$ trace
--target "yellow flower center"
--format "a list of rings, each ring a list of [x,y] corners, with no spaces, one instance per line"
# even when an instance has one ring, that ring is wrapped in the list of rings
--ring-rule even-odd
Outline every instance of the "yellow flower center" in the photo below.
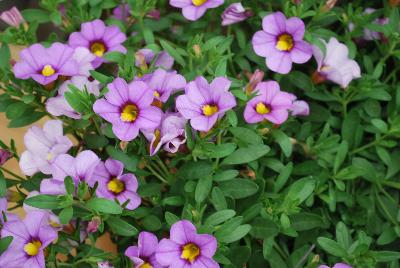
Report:
[[[118,194],[125,190],[125,186],[124,182],[121,181],[116,178],[112,178],[114,179],[111,179],[107,186],[108,190],[116,194]]]
[[[55,71],[51,65],[45,65],[42,70],[42,72],[41,70],[42,75],[47,77],[52,75],[56,72]]]
[[[55,228],[58,228],[62,226],[58,223],[54,221],[51,221],[50,219],[49,224],[49,225]]]
[[[195,261],[200,254],[200,248],[196,245],[192,243],[189,243],[184,246],[183,247],[182,251],[181,258],[186,260],[192,263]]]
[[[154,91],[153,95],[155,96],[153,97],[160,98],[160,93],[158,91]]]
[[[41,242],[37,240],[33,240],[32,242],[25,244],[24,249],[25,252],[30,256],[36,256],[39,252],[39,250],[42,245],[42,243]]]
[[[209,0],[192,0],[193,5],[198,6],[200,6],[207,2]]]
[[[92,53],[99,57],[102,57],[103,55],[106,51],[106,49],[103,43],[97,42],[96,42],[92,44],[90,49]]]
[[[267,114],[270,113],[271,110],[270,107],[269,107],[262,102],[259,102],[256,106],[256,112],[263,115],[263,114]]]
[[[127,104],[123,109],[120,117],[122,121],[127,122],[133,122],[137,119],[138,113],[138,109],[136,105],[132,104]]]
[[[218,107],[215,105],[204,105],[202,108],[203,114],[209,117],[213,115],[218,112]]]
[[[294,44],[293,38],[291,35],[287,34],[283,34],[278,37],[278,40],[276,44],[276,48],[279,50],[284,51],[289,51],[293,48]]]
[[[150,263],[146,262],[142,264],[139,268],[153,268],[153,267]]]

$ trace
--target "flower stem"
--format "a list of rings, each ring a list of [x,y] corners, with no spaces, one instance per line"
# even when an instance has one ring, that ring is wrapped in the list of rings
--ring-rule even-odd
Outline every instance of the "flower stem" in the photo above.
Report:
[[[8,174],[13,176],[18,179],[24,181],[22,180],[26,180],[24,178],[20,176],[5,168],[1,166],[0,165],[0,170],[4,171],[5,173],[9,173]]]

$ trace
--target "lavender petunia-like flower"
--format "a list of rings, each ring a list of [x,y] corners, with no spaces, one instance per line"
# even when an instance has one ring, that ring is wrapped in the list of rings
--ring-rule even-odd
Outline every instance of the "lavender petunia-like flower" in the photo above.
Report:
[[[250,10],[246,10],[242,5],[240,2],[238,3],[234,3],[227,7],[221,16],[222,20],[222,26],[225,26],[234,24],[245,20],[249,17],[253,16],[253,14]]]
[[[145,64],[147,65],[151,63],[155,57],[154,67],[160,67],[166,70],[170,70],[172,67],[174,63],[174,58],[167,53],[169,52],[163,51],[162,51],[156,56],[152,49],[143,48],[145,49],[140,49],[136,54],[135,64],[137,67],[141,67]]]
[[[77,112],[70,106],[65,97],[64,94],[69,91],[68,85],[72,84],[82,91],[86,89],[88,93],[90,93],[98,97],[100,93],[99,90],[99,84],[98,80],[90,81],[86,77],[82,76],[74,76],[70,80],[66,81],[62,84],[58,90],[58,96],[54,97],[48,99],[46,103],[46,110],[51,114],[55,116],[60,116],[64,115],[71,118],[77,119],[81,119],[81,114]]]
[[[1,232],[1,237],[12,236],[13,239],[9,247],[0,257],[0,267],[17,268],[25,267],[36,268],[44,268],[45,264],[44,249],[58,237],[57,232],[52,227],[47,224],[47,216],[44,212],[34,211],[27,214],[24,220],[18,220],[6,222]]]
[[[45,174],[51,174],[51,166],[56,156],[66,153],[73,145],[69,138],[63,135],[63,129],[62,122],[58,120],[49,120],[44,124],[43,129],[37,126],[31,127],[24,136],[24,142],[27,150],[22,153],[19,163],[19,165],[23,173],[30,176],[39,171]]]
[[[110,26],[106,26],[103,21],[97,19],[93,21],[86,22],[81,25],[81,31],[72,33],[69,38],[69,45],[74,48],[80,47],[84,47],[90,50],[96,57],[92,63],[94,68],[96,68],[101,65],[104,61],[102,57],[106,52],[116,51],[126,53],[126,48],[121,44],[126,41],[126,36],[116,25]]]
[[[113,10],[113,15],[116,19],[125,21],[131,14],[130,9],[128,4],[123,4],[125,5],[119,5],[115,8]]]
[[[91,53],[87,48],[83,47],[76,47],[74,53],[72,57],[78,63],[79,67],[79,70],[77,75],[80,76],[88,77],[91,75],[89,71],[94,69],[92,63],[96,58],[96,56]]]
[[[295,116],[308,116],[310,112],[310,109],[308,103],[304,101],[300,100],[295,100],[293,103],[292,107],[288,110],[290,110],[292,115]]]
[[[79,66],[77,61],[73,57],[75,51],[68,46],[60,43],[53,43],[49,48],[45,48],[42,44],[34,44],[20,52],[20,56],[21,60],[14,65],[13,69],[15,77],[21,79],[26,79],[31,78],[42,85],[46,85],[58,79],[59,76],[73,76],[79,74]]]
[[[10,26],[16,27],[18,28],[20,24],[24,22],[24,20],[20,12],[17,7],[13,6],[10,10],[5,11],[0,14],[0,19]]]
[[[351,268],[353,267],[349,265],[344,263],[339,263],[335,264],[332,268]],[[318,268],[330,268],[329,266],[325,265],[322,265],[318,266]]]
[[[217,249],[217,241],[214,236],[207,234],[197,234],[196,227],[189,221],[185,220],[181,220],[172,225],[170,232],[170,239],[162,239],[159,244],[156,251],[156,259],[160,264],[170,268],[180,267],[193,268],[201,267],[214,268],[218,268],[219,264],[212,259]]]
[[[174,7],[181,8],[182,8],[182,13],[185,18],[192,21],[198,20],[200,18],[204,15],[207,9],[211,8],[215,8],[221,6],[224,2],[224,0],[169,0],[170,5]]]
[[[226,112],[236,106],[236,101],[234,95],[228,91],[231,83],[227,78],[221,77],[215,78],[210,85],[204,77],[197,77],[194,81],[188,83],[185,89],[185,94],[177,97],[176,102],[176,108],[184,118],[189,119],[192,127],[197,130],[202,131],[209,131],[216,122],[218,118],[222,117]]]
[[[90,187],[94,186],[95,182],[93,179],[93,174],[97,166],[100,162],[99,157],[93,152],[89,150],[86,150],[79,153],[75,158],[70,155],[66,154],[59,155],[52,164],[52,178],[42,180],[40,187],[40,193],[45,194],[57,195],[58,194],[65,194],[66,190],[64,184],[64,180],[67,176],[71,177],[75,185],[77,186],[79,182],[85,181]]]
[[[349,59],[348,54],[348,50],[347,46],[341,43],[335,38],[332,36],[327,44],[323,41],[326,46],[326,52],[324,56],[323,53],[317,46],[313,46],[313,50],[314,56],[318,64],[318,68],[317,72],[321,82],[326,79],[338,84],[343,88],[346,88],[353,79],[361,77],[361,73],[360,68],[356,61]]]
[[[167,102],[171,94],[179,90],[184,88],[186,85],[186,80],[182,75],[178,74],[174,71],[172,72],[168,72],[162,69],[157,69],[156,71],[141,78],[141,80],[145,82],[153,92],[155,100],[157,100],[163,103]]]
[[[275,124],[281,124],[287,120],[289,112],[292,108],[293,102],[296,98],[294,95],[289,93],[280,91],[279,84],[275,81],[270,81],[266,82],[262,82],[257,85],[256,90],[259,94],[248,102],[244,111],[244,117],[247,123],[257,123],[262,121],[267,120]]]
[[[303,38],[305,30],[305,26],[302,20],[296,17],[286,18],[284,14],[280,12],[275,12],[263,18],[262,26],[263,30],[256,32],[252,40],[253,48],[256,54],[266,58],[266,65],[271,70],[283,74],[289,73],[292,67],[292,62],[301,64],[306,62],[312,57],[312,49],[311,45],[304,41]]]
[[[126,249],[125,254],[128,257],[132,260],[134,264],[134,268],[163,268],[164,266],[158,263],[155,255],[158,244],[158,240],[156,236],[151,233],[143,231],[139,233],[138,240],[138,246],[131,246]]]
[[[154,95],[152,90],[150,90],[146,83],[139,81],[133,81],[128,85],[126,81],[120,78],[117,78],[107,86],[109,90],[105,97],[96,101],[93,107],[94,111],[107,121],[111,123],[114,134],[122,141],[130,141],[137,137],[140,130],[153,130],[160,124],[162,113],[161,109],[158,108],[151,105],[154,99]]]
[[[186,136],[185,129],[186,119],[181,116],[177,113],[173,114],[164,114],[162,121],[160,126],[153,131],[148,131],[143,132],[144,135],[150,143],[150,156],[154,155],[159,151],[162,146],[165,151],[172,153],[176,153],[181,145],[186,142]]]
[[[96,191],[96,195],[100,197],[106,198],[112,200],[117,199],[121,205],[129,200],[126,206],[127,209],[132,210],[136,209],[140,205],[141,201],[140,196],[136,192],[138,187],[138,183],[136,178],[134,174],[130,173],[123,174],[124,165],[120,161],[109,158],[104,162],[106,163],[101,162],[98,164],[93,174],[93,182],[98,182],[98,187]]]

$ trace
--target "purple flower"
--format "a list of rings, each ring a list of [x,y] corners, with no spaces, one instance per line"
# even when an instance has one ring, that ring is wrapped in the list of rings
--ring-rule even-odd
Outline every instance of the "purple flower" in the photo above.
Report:
[[[143,66],[145,64],[147,65],[151,63],[155,57],[155,53],[150,49],[144,48],[145,49],[140,49],[136,54],[135,66],[139,67]],[[170,70],[172,67],[174,63],[174,58],[171,56],[165,51],[161,51],[157,56],[155,60],[154,66],[156,67],[160,67],[166,70]]]
[[[12,154],[8,151],[4,149],[0,149],[0,166],[4,165],[6,161],[12,157]]]
[[[190,222],[186,220],[182,220],[172,225],[170,232],[170,239],[162,239],[159,244],[156,251],[156,259],[160,264],[170,268],[182,267],[191,268],[203,267],[212,268],[218,268],[219,264],[212,259],[217,249],[217,241],[214,236],[207,234],[197,234],[196,227]]]
[[[66,81],[62,84],[58,90],[58,96],[54,97],[48,99],[46,103],[46,110],[51,114],[55,116],[60,116],[64,115],[71,118],[77,119],[81,119],[81,114],[77,112],[70,106],[65,97],[64,94],[70,90],[68,85],[72,84],[82,91],[85,89],[90,93],[96,95],[94,96],[99,96],[100,92],[99,91],[99,82],[95,80],[90,82],[87,77],[81,76],[74,76],[70,80]]]
[[[351,268],[353,267],[349,265],[344,263],[339,263],[335,264],[332,268]],[[318,268],[330,268],[329,266],[325,265],[322,265],[318,266]]]
[[[83,47],[77,47],[74,52],[73,56],[72,56],[74,60],[78,63],[79,67],[79,70],[78,75],[81,76],[89,77],[91,75],[89,71],[94,69],[92,63],[96,58],[96,56],[91,53],[87,48]]]
[[[367,28],[364,28],[363,35],[363,39],[371,41],[372,40],[380,40],[385,39],[385,35],[384,37],[383,33],[374,31]],[[385,18],[378,18],[373,21],[376,24],[380,25],[384,25],[389,23],[389,19],[384,17]],[[369,15],[375,12],[377,10],[373,8],[366,8],[364,12],[365,15]],[[355,27],[355,26],[353,22],[349,23],[349,29],[351,33],[353,31]]]
[[[198,19],[204,15],[207,9],[211,8],[215,8],[222,5],[224,2],[224,0],[169,0],[170,5],[178,8],[182,8],[182,13],[185,18],[189,20],[194,21]]]
[[[158,244],[158,239],[154,234],[144,231],[139,233],[138,242],[138,246],[131,246],[126,249],[125,254],[128,257],[132,260],[134,264],[134,268],[163,268],[163,266],[157,262],[155,254]]]
[[[141,81],[133,81],[128,85],[124,79],[117,78],[111,83],[107,85],[109,91],[104,98],[97,100],[92,109],[103,118],[114,125],[112,128],[115,135],[122,141],[130,141],[137,137],[139,130],[151,130],[156,128],[160,123],[162,112],[158,107],[151,106],[154,98],[153,91],[149,89],[147,85]]]
[[[21,51],[20,56],[21,60],[15,64],[13,70],[16,78],[23,79],[31,78],[42,85],[46,85],[56,80],[60,76],[73,76],[79,74],[79,64],[73,59],[74,50],[68,46],[60,43],[54,43],[48,48],[46,48],[40,44],[35,44]]]
[[[8,212],[8,206],[7,199],[5,198],[0,198],[0,223],[3,225],[5,223],[5,219],[3,217],[3,213],[4,213],[7,219],[7,223],[9,221],[12,221],[19,220],[18,216],[14,214]]]
[[[101,162],[97,155],[93,152],[89,150],[86,150],[79,153],[75,158],[70,155],[66,154],[59,155],[52,164],[52,179],[46,179],[42,180],[40,187],[40,192],[43,194],[51,194],[56,195],[61,194],[65,194],[66,190],[64,184],[64,179],[69,175],[73,180],[75,185],[77,186],[79,182],[85,181],[90,187],[94,186],[95,182],[93,179],[93,174],[97,166]]]
[[[143,132],[145,136],[150,142],[150,155],[152,156],[156,154],[164,144],[164,150],[171,153],[176,153],[181,145],[186,142],[186,136],[185,129],[186,119],[182,118],[177,112],[176,114],[166,114],[164,115],[160,126],[153,131]]]
[[[140,205],[141,201],[140,196],[136,192],[138,187],[138,183],[136,178],[134,174],[129,173],[123,174],[124,167],[122,162],[110,158],[105,161],[105,163],[101,162],[98,164],[93,175],[93,182],[98,182],[98,187],[96,191],[96,195],[100,197],[106,198],[112,200],[117,199],[121,205],[125,203],[129,200],[126,206],[127,209],[132,210],[136,209]]]
[[[265,73],[258,69],[257,68],[253,74],[252,73],[249,79],[249,82],[246,86],[245,90],[248,95],[256,88],[257,84],[261,82],[263,80]]]
[[[0,267],[17,268],[23,267],[21,265],[22,263],[24,267],[37,268],[44,268],[45,264],[44,249],[58,237],[57,232],[46,223],[48,222],[46,213],[35,211],[27,214],[24,220],[19,220],[6,222],[1,232],[1,237],[12,236],[13,238],[12,242],[8,249],[0,256]]]
[[[225,26],[234,24],[245,20],[253,15],[253,13],[249,10],[244,9],[244,8],[240,2],[238,3],[234,3],[227,7],[221,16],[222,20],[222,26]]]
[[[158,69],[151,74],[146,75],[140,80],[144,81],[149,87],[151,91],[152,90],[154,94],[154,98],[164,103],[168,100],[171,94],[179,90],[184,88],[186,85],[186,80],[182,75],[178,74],[174,71],[172,72],[168,72],[162,69]]]
[[[126,48],[121,44],[126,40],[126,36],[116,25],[110,26],[106,26],[103,21],[97,19],[90,22],[86,22],[81,25],[81,31],[72,33],[69,38],[69,45],[74,48],[80,47],[84,47],[89,49],[97,58],[92,62],[94,69],[101,65],[104,61],[102,57],[106,52],[116,51],[126,53]]]
[[[131,14],[130,9],[128,4],[124,4],[126,5],[120,5],[113,9],[113,15],[116,19],[125,21]]]
[[[361,77],[361,73],[360,68],[356,61],[349,59],[348,54],[348,50],[347,46],[341,43],[335,38],[331,36],[331,38],[327,44],[323,41],[326,46],[326,52],[324,56],[323,53],[317,46],[313,46],[313,50],[314,56],[318,64],[318,69],[317,71],[322,80],[327,79],[335,83],[339,84],[342,88],[346,88],[353,79]]]
[[[22,153],[19,163],[19,165],[23,173],[30,176],[39,171],[45,174],[51,174],[51,166],[56,156],[66,153],[73,145],[67,136],[63,136],[63,130],[62,121],[56,120],[49,120],[44,124],[43,129],[37,126],[31,127],[24,136],[24,142],[27,149],[26,151]]]
[[[176,100],[176,107],[183,117],[190,120],[191,126],[195,129],[201,131],[209,131],[216,122],[218,118],[220,118],[229,110],[236,106],[236,100],[232,93],[228,91],[231,83],[227,78],[221,77],[215,78],[210,85],[204,77],[197,77],[194,81],[188,83],[185,89],[185,95],[178,96]]]
[[[86,232],[89,233],[93,233],[97,232],[99,225],[100,227],[101,222],[101,218],[97,216],[96,216],[92,218],[90,222],[88,222],[88,227],[87,225]]]
[[[275,12],[263,18],[263,30],[255,33],[252,40],[253,48],[256,54],[266,58],[266,64],[268,68],[275,72],[286,74],[292,69],[292,62],[299,63],[305,63],[312,57],[312,47],[306,42],[302,40],[305,32],[305,26],[302,20],[296,17],[286,18],[284,14],[280,12]]]
[[[290,110],[292,115],[295,116],[308,116],[310,112],[309,106],[307,102],[300,100],[295,100],[292,105],[292,107],[288,110]]]
[[[275,124],[281,124],[287,120],[288,116],[288,111],[291,110],[294,101],[296,97],[292,94],[285,92],[280,91],[279,85],[276,81],[260,82],[256,88],[259,94],[248,102],[245,109],[244,113],[244,117],[247,123],[257,123],[262,121],[267,120]]]
[[[5,11],[1,13],[0,18],[2,20],[7,24],[11,26],[16,27],[18,28],[20,24],[24,22],[24,20],[20,12],[17,7],[13,6],[10,10]]]

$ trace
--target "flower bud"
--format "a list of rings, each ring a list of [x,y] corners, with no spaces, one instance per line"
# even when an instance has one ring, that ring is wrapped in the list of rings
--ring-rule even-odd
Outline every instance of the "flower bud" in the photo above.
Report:
[[[24,20],[19,10],[15,6],[10,9],[10,10],[2,12],[0,16],[0,19],[4,21],[7,24],[11,26],[16,27],[18,28],[20,24],[24,22]]]
[[[91,221],[88,224],[86,231],[89,233],[95,233],[98,229],[98,228],[101,223],[101,219],[99,217],[95,216],[96,217],[93,217]]]
[[[253,15],[253,13],[251,10],[247,10],[243,7],[241,3],[233,3],[225,9],[225,10],[221,16],[222,20],[222,26],[225,26],[237,23],[247,19],[249,17]]]
[[[9,151],[2,149],[0,149],[0,166],[2,166],[6,161],[12,157],[12,155]]]

